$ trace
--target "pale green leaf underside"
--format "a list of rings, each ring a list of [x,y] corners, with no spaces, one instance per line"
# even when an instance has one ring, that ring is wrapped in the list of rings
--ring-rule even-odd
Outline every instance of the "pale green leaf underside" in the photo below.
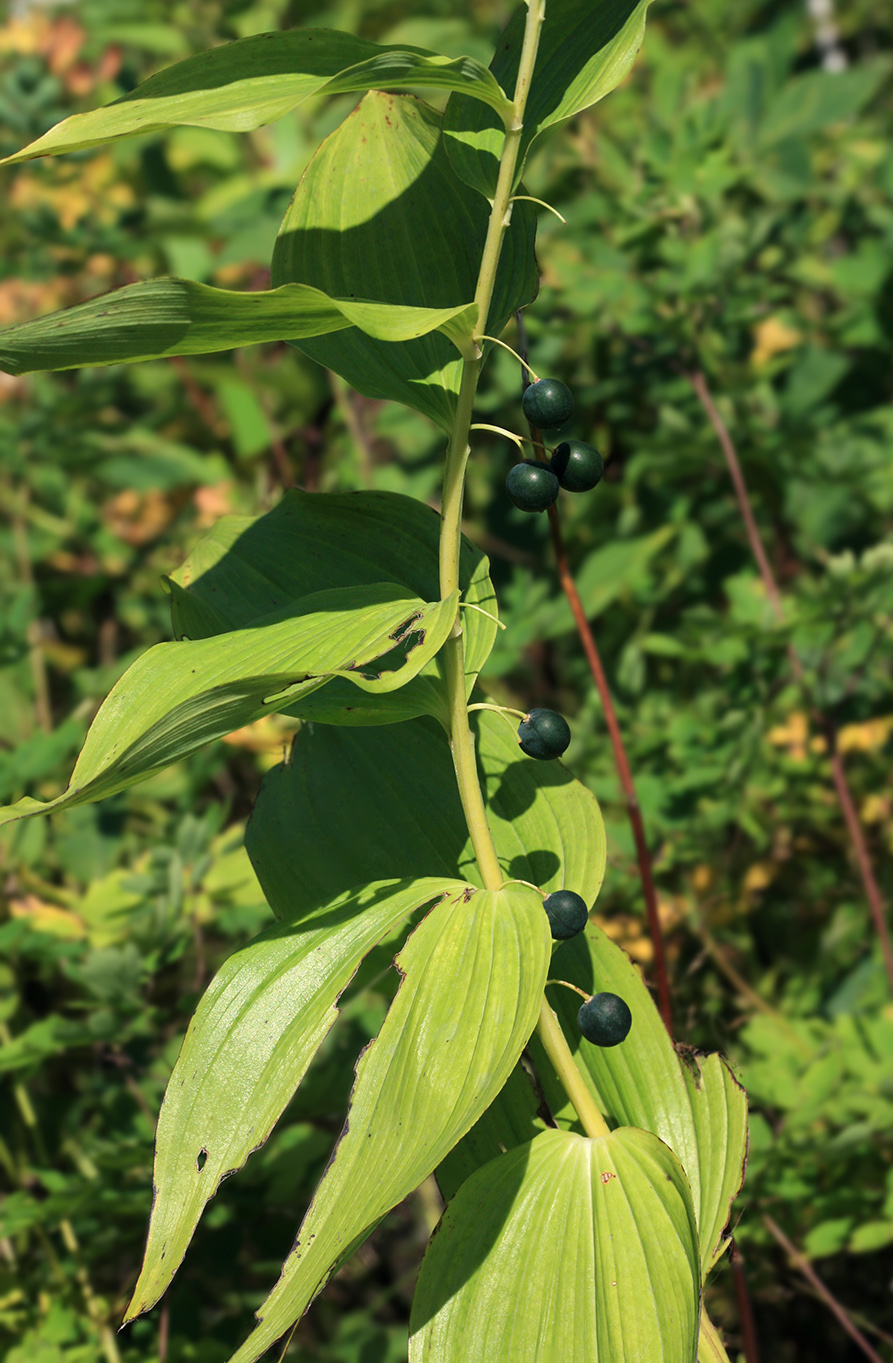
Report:
[[[352,1246],[391,1208],[415,1188],[474,1123],[506,1082],[535,1024],[550,956],[550,939],[539,896],[523,887],[513,886],[496,893],[482,891],[454,896],[435,906],[411,936],[397,961],[404,978],[379,1035],[360,1058],[348,1119],[333,1158],[314,1197],[276,1287],[258,1311],[258,1325],[231,1363],[252,1363],[303,1313]]]
[[[386,728],[345,728],[314,725],[297,734],[288,764],[277,766],[264,777],[246,833],[246,846],[270,906],[277,915],[304,914],[336,893],[368,880],[441,874],[481,883],[457,791],[449,747],[441,727],[429,719],[419,719]],[[506,876],[529,881],[546,890],[571,888],[592,905],[601,886],[605,864],[605,835],[600,811],[594,796],[559,763],[536,762],[522,755],[511,728],[496,714],[478,711],[471,716],[490,823],[500,864]]]
[[[421,1271],[411,1316],[410,1363],[488,1363],[514,1360],[536,1363],[582,1360],[593,1363],[695,1363],[700,1296],[697,1238],[689,1188],[679,1162],[666,1146],[647,1131],[623,1128],[595,1140],[551,1129],[484,1166],[458,1191],[430,1242]]]
[[[280,227],[272,262],[272,283],[298,282],[313,285],[332,297],[361,297],[399,306],[450,309],[474,297],[489,217],[489,205],[456,177],[442,144],[441,115],[417,99],[372,92],[319,147],[306,170]],[[433,333],[399,346],[386,344],[354,329],[298,342],[304,353],[343,376],[354,388],[372,398],[402,401],[450,430],[462,364],[448,341]],[[504,241],[486,330],[495,335],[515,309],[532,301],[539,283],[534,248],[536,214],[529,203],[517,203]]]
[[[158,132],[181,124],[246,132],[281,118],[307,98],[376,89],[421,88],[460,91],[489,105],[505,119],[512,105],[490,72],[471,57],[450,59],[415,48],[384,47],[352,35],[324,28],[260,34],[218,47],[168,67],[107,107],[67,118],[19,152],[1,161],[0,165],[90,148],[125,137]]]
[[[395,493],[375,492],[317,495],[291,489],[272,510],[257,518],[227,517],[220,519],[170,578],[174,633],[195,639],[243,628],[270,610],[322,589],[366,585],[373,581],[394,581],[425,601],[439,594],[438,560],[439,514],[416,499]],[[393,693],[364,693],[338,677],[285,712],[326,723],[389,724],[427,714],[446,719],[448,701],[440,653],[416,677]],[[498,609],[484,554],[463,539],[460,563],[460,590],[464,600],[482,608],[461,611],[465,645],[466,688],[469,693],[492,648],[497,628],[493,615]]]
[[[240,1169],[250,1153],[262,1145],[301,1081],[312,1058],[338,1016],[336,1001],[367,953],[411,912],[440,895],[461,892],[464,887],[454,880],[430,879],[416,882],[375,883],[342,896],[297,926],[282,923],[264,932],[227,960],[205,993],[192,1020],[167,1088],[157,1127],[153,1209],[143,1267],[125,1318],[129,1320],[151,1307],[164,1292],[178,1268],[204,1208],[225,1176]]]
[[[549,0],[525,115],[516,179],[520,180],[526,158],[536,141],[552,129],[601,100],[619,84],[634,62],[644,36],[646,13],[651,0]],[[446,147],[458,175],[480,192],[493,197],[504,130],[487,109],[457,93],[448,102],[444,125]],[[526,8],[519,6],[498,44],[490,70],[508,91],[514,89],[524,31]]]
[[[391,691],[416,674],[444,643],[455,617],[457,595],[435,604],[408,597],[398,585],[385,583],[363,588],[339,589],[304,598],[296,607],[285,606],[264,624],[208,639],[158,644],[141,656],[117,683],[94,719],[66,792],[46,804],[28,797],[0,810],[0,823],[99,799],[123,789],[264,714],[285,709],[299,689],[317,688],[336,675],[347,677],[357,688]],[[375,673],[375,661],[392,651],[402,641],[408,642],[406,659],[397,670]]]
[[[723,1235],[733,1200],[741,1186],[746,1148],[747,1102],[745,1093],[719,1055],[692,1055],[689,1062],[677,1055],[642,977],[627,955],[592,923],[580,937],[562,945],[554,956],[552,976],[572,982],[590,993],[610,991],[625,999],[634,1017],[631,1032],[622,1045],[608,1049],[594,1046],[583,1039],[575,1022],[579,1005],[571,991],[555,987],[547,991],[579,1064],[608,1120],[621,1125],[635,1125],[656,1133],[680,1159],[691,1185],[701,1244],[702,1271],[705,1276],[726,1247]],[[556,1106],[560,1108],[564,1092],[555,1093]],[[543,1079],[549,1085],[548,1068],[543,1067]]]
[[[287,284],[269,291],[238,292],[177,278],[160,278],[127,286],[84,303],[0,330],[0,370],[16,375],[37,371],[132,362],[168,356],[213,352],[256,343],[318,335],[355,327],[385,343],[406,342],[438,330],[451,353],[467,351],[478,309],[473,303],[449,308],[414,308],[365,301],[361,298],[333,299],[309,285]]]

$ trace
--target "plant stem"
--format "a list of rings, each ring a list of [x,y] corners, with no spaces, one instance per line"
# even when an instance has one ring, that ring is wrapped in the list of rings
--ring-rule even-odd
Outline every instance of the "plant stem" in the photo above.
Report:
[[[542,1001],[536,1033],[570,1100],[587,1135],[591,1138],[607,1136],[610,1131],[576,1064],[558,1020],[545,997]]]
[[[731,1244],[730,1256],[740,1323],[744,1355],[746,1363],[760,1363],[756,1332],[743,1257],[740,1253],[733,1237]]]
[[[890,987],[893,993],[893,952],[882,899],[867,845],[845,774],[833,723],[826,715],[816,715],[828,743],[833,784],[839,801],[880,945]],[[752,509],[746,484],[733,440],[711,395],[703,371],[684,373],[714,430],[724,455],[746,530],[748,540],[776,620],[780,624],[784,619],[784,610],[778,585],[764,549]],[[788,653],[795,677],[802,686],[805,680],[802,664],[793,646],[788,646]]]
[[[450,741],[460,796],[477,863],[486,889],[501,889],[503,877],[487,819],[476,766],[473,740],[468,718],[462,625],[458,612],[452,633],[443,648],[449,701]],[[475,295],[478,311],[476,335],[485,333],[504,235],[511,218],[511,196],[523,125],[523,113],[532,77],[546,0],[530,0],[515,92],[515,124],[506,134]],[[469,452],[469,436],[473,407],[481,370],[481,358],[463,361],[460,389],[445,468],[439,557],[441,597],[445,597],[458,588],[461,547],[461,525],[465,474]]]

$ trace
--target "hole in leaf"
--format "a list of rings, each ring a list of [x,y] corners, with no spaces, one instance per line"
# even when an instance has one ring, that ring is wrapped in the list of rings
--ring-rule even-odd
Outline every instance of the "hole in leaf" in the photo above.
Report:
[[[196,1159],[196,1167],[199,1173],[201,1172],[205,1166],[208,1156],[207,1150],[203,1148],[204,1149],[200,1150]]]

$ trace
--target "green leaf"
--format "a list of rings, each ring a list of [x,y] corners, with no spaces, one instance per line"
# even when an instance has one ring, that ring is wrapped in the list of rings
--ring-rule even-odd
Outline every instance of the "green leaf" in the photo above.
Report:
[[[729,1219],[731,1204],[741,1186],[746,1148],[747,1096],[720,1056],[687,1053],[684,1060],[676,1052],[640,974],[627,955],[592,922],[582,935],[560,946],[553,959],[552,977],[573,983],[590,994],[607,990],[625,999],[634,1017],[631,1031],[622,1045],[609,1049],[593,1046],[582,1038],[575,1018],[580,1005],[572,992],[557,986],[548,993],[579,1065],[609,1123],[640,1126],[659,1136],[679,1157],[691,1185],[701,1247],[702,1271],[705,1276],[726,1248],[723,1233]],[[535,1063],[557,1117],[566,1099],[540,1049],[533,1042]],[[565,1109],[563,1120],[573,1120]]]
[[[538,1113],[538,1101],[530,1078],[520,1061],[503,1088],[483,1115],[439,1165],[436,1171],[437,1182],[444,1200],[448,1202],[472,1174],[505,1151],[528,1142],[540,1132],[546,1130],[546,1123]]]
[[[488,1363],[495,1359],[541,1363],[584,1359],[599,1363],[696,1363],[700,1300],[697,1237],[689,1187],[679,1162],[666,1146],[647,1131],[623,1128],[596,1140],[552,1129],[490,1162],[462,1187],[444,1214],[423,1262],[411,1316],[410,1363]]]
[[[298,690],[320,687],[333,675],[347,676],[355,687],[389,691],[414,676],[444,643],[455,618],[457,593],[445,601],[428,604],[405,596],[401,587],[388,583],[318,593],[279,610],[264,623],[209,639],[159,644],[148,650],[127,671],[104,702],[88,734],[67,791],[46,804],[28,797],[0,810],[0,823],[96,800],[127,787],[264,714],[284,710]],[[374,666],[404,642],[406,656],[394,670],[375,673]]]
[[[228,959],[204,995],[193,1018],[169,1082],[158,1122],[154,1179],[155,1196],[143,1267],[124,1320],[130,1320],[151,1307],[167,1288],[181,1262],[202,1212],[224,1178],[242,1167],[249,1155],[263,1144],[302,1079],[313,1057],[338,1016],[337,999],[368,952],[410,913],[442,894],[461,892],[464,887],[452,880],[429,879],[425,881],[378,883],[351,892],[324,906],[300,925],[280,924],[266,931]]]
[[[549,0],[526,108],[516,178],[520,180],[529,151],[547,132],[598,102],[612,91],[628,73],[643,41],[647,8],[652,0]],[[454,168],[463,181],[491,199],[495,189],[504,130],[488,109],[462,95],[452,95],[444,119],[444,141]],[[514,90],[525,27],[526,7],[517,8],[498,44],[490,70],[506,90]]]
[[[380,1032],[360,1058],[350,1109],[338,1146],[310,1206],[279,1281],[259,1310],[257,1328],[232,1359],[232,1363],[252,1363],[303,1313],[337,1266],[385,1213],[412,1191],[471,1127],[504,1085],[535,1025],[550,957],[550,937],[538,895],[524,887],[512,886],[498,892],[479,891],[457,895],[435,906],[409,939],[396,961],[404,979]]]
[[[181,124],[236,131],[249,131],[280,118],[309,97],[381,89],[423,88],[459,91],[492,107],[503,120],[511,115],[512,105],[490,72],[474,59],[465,56],[454,60],[416,48],[384,47],[346,33],[322,28],[260,34],[214,48],[171,66],[104,108],[69,117],[17,153],[0,161],[1,166],[41,156],[83,150],[125,137],[159,132]]]
[[[413,308],[352,299],[336,300],[307,285],[288,284],[269,291],[249,292],[229,291],[188,280],[161,278],[128,286],[67,309],[0,330],[0,370],[16,375],[42,370],[116,364],[167,356],[214,352],[245,345],[356,328],[387,343],[411,340],[436,330],[444,333],[443,346],[467,351],[477,311],[474,303],[445,308]]]
[[[374,581],[393,581],[423,600],[435,599],[439,592],[438,557],[440,518],[436,512],[412,497],[380,492],[315,495],[291,489],[274,509],[260,517],[222,517],[170,578],[174,633],[194,639],[244,628],[269,611],[323,589],[364,586]],[[345,679],[335,678],[325,688],[305,696],[285,712],[328,723],[392,723],[428,713],[446,722],[448,706],[442,659],[438,653],[410,682],[391,693],[362,693]],[[463,540],[460,564],[460,590],[465,601],[481,608],[462,611],[468,695],[491,649],[498,628],[492,616],[498,610],[485,555]]]
[[[457,791],[450,751],[442,728],[427,718],[385,728],[350,729],[311,725],[297,734],[288,764],[274,767],[263,780],[246,833],[246,846],[269,904],[279,916],[301,915],[334,894],[370,879],[440,875],[480,882]],[[568,887],[592,903],[601,885],[605,863],[604,828],[596,799],[558,762],[542,763],[523,757],[510,727],[491,711],[472,714],[491,827],[500,863],[507,876],[536,883],[545,891]]]
[[[490,207],[456,177],[442,144],[440,114],[414,98],[371,93],[319,148],[304,174],[280,228],[272,263],[272,283],[298,282],[313,285],[338,298],[361,297],[392,305],[450,309],[474,297]],[[304,353],[343,376],[354,388],[371,397],[398,400],[421,411],[448,430],[452,424],[461,366],[447,340],[432,334],[396,347],[352,330],[308,341],[295,337]],[[534,251],[535,213],[530,204],[518,203],[504,241],[488,325],[490,335],[498,332],[515,309],[533,300],[539,283]]]

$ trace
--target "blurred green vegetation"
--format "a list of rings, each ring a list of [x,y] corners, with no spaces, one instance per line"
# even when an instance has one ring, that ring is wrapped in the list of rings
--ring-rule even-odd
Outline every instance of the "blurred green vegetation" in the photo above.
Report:
[[[831,718],[886,903],[893,904],[891,619],[893,614],[893,14],[864,0],[839,8],[844,71],[824,71],[813,25],[800,1],[656,0],[642,57],[623,89],[549,143],[528,169],[527,186],[568,218],[540,217],[541,294],[526,318],[535,367],[574,386],[574,434],[599,443],[609,467],[597,494],[561,500],[565,536],[619,711],[655,860],[680,1040],[731,1056],[752,1097],[750,1159],[735,1217],[764,1358],[850,1360],[860,1354],[786,1261],[761,1220],[771,1214],[888,1359],[893,1357],[893,1005],[814,712]],[[356,1053],[379,1025],[393,985],[380,960],[357,981],[342,1020],[269,1144],[217,1195],[165,1305],[116,1340],[113,1332],[137,1273],[150,1204],[153,1124],[190,1012],[218,962],[269,918],[241,841],[261,772],[280,759],[288,728],[270,721],[109,801],[0,832],[0,1178],[0,1335],[11,1363],[226,1359],[285,1254],[342,1121]],[[135,655],[170,634],[162,579],[220,514],[263,512],[292,484],[319,491],[374,487],[437,499],[443,440],[420,415],[360,398],[284,344],[220,356],[15,380],[0,376],[0,797],[59,792],[97,704]],[[0,325],[136,280],[165,272],[235,287],[264,286],[277,226],[313,149],[353,105],[343,99],[307,105],[276,125],[242,136],[189,128],[1,173]],[[503,1],[347,0],[326,5],[284,0],[142,0],[80,0],[77,6],[17,7],[0,30],[0,153],[10,153],[68,113],[112,99],[170,61],[222,41],[300,22],[487,59],[509,8]],[[633,846],[597,697],[555,575],[545,520],[516,513],[501,489],[513,448],[484,435],[470,466],[467,531],[488,551],[507,624],[484,678],[504,703],[556,705],[572,719],[571,766],[603,801],[610,865],[597,915],[647,971],[651,960]],[[339,1363],[400,1363],[415,1269],[440,1204],[429,1185],[392,1215],[332,1283],[296,1335],[296,1354]],[[732,434],[785,603],[786,625],[773,624],[715,434],[690,380],[700,371]],[[517,366],[496,352],[485,375],[480,418],[522,430]],[[730,1271],[721,1265],[707,1298],[734,1351],[741,1341]],[[803,683],[792,677],[789,646],[803,662]]]

